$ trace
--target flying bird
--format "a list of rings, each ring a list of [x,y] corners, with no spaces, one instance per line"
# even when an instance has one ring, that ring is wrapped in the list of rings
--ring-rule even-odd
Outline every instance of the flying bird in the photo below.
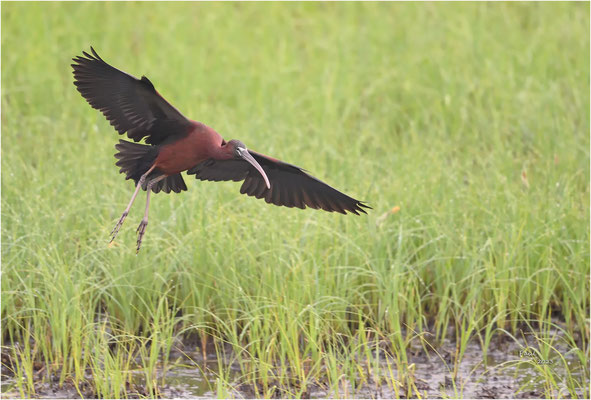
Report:
[[[301,168],[248,149],[240,140],[225,141],[215,130],[202,123],[188,119],[158,93],[149,79],[144,76],[139,79],[109,65],[91,48],[91,54],[83,51],[83,55],[73,58],[74,85],[88,103],[103,114],[120,135],[125,134],[134,141],[119,140],[115,147],[118,151],[115,155],[120,172],[135,182],[135,190],[125,210],[111,233],[111,242],[115,239],[140,189],[147,192],[144,217],[137,229],[137,251],[139,251],[147,225],[151,192],[179,193],[188,189],[180,172],[185,172],[201,180],[212,181],[243,181],[240,192],[279,206],[320,209],[331,212],[359,214],[372,207],[337,190],[307,173]],[[145,144],[138,143],[144,138]]]

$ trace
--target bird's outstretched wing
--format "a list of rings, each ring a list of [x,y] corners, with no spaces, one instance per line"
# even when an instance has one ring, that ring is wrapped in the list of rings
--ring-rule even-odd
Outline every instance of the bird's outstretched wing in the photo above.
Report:
[[[187,174],[195,174],[197,179],[212,181],[244,181],[239,192],[261,199],[265,198],[265,202],[280,206],[320,209],[331,212],[335,211],[344,214],[348,211],[355,214],[366,213],[365,208],[372,208],[360,201],[352,198],[310,175],[298,167],[249,150],[254,159],[259,163],[267,175],[270,182],[271,188],[267,189],[265,182],[259,172],[246,161],[237,159],[225,160],[219,160],[209,159],[188,170]]]
[[[186,133],[191,129],[191,121],[185,117],[174,107],[161,97],[152,84],[144,75],[140,80],[111,66],[101,59],[91,46],[92,55],[83,51],[83,55],[72,59],[76,63],[72,65],[76,88],[92,107],[101,111],[120,134],[127,132],[127,136],[137,142],[146,136],[146,143],[156,145],[162,142],[171,136]]]

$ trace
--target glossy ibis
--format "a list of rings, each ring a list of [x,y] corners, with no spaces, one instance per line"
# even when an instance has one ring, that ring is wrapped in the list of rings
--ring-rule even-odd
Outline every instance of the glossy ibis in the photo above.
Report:
[[[240,140],[225,141],[215,130],[201,123],[188,119],[164,99],[145,76],[138,79],[106,63],[91,46],[91,54],[83,51],[83,56],[73,58],[74,83],[77,89],[93,108],[100,110],[118,132],[137,142],[145,138],[145,145],[122,140],[115,146],[118,151],[115,155],[121,173],[126,173],[126,179],[133,179],[136,185],[135,190],[124,212],[111,233],[113,242],[140,189],[147,191],[145,214],[138,228],[137,251],[139,251],[148,220],[150,192],[180,192],[187,189],[181,174],[183,170],[201,180],[216,181],[243,181],[240,192],[279,206],[322,209],[330,212],[334,211],[344,214],[348,211],[357,215],[369,206],[339,191],[310,175],[298,167],[247,149]]]

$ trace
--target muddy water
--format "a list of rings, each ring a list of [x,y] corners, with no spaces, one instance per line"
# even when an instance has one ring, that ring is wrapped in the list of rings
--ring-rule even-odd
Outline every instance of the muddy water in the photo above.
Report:
[[[588,392],[577,389],[578,398],[589,392],[589,367],[581,364],[574,352],[567,352],[566,345],[557,344],[557,352],[551,355],[548,360],[540,360],[531,349],[537,349],[533,341],[525,339],[511,339],[504,337],[492,342],[485,358],[477,341],[470,342],[462,359],[457,365],[456,375],[454,380],[454,364],[455,344],[447,340],[437,348],[425,350],[419,343],[413,343],[408,353],[415,384],[421,395],[431,398],[451,397],[478,398],[536,398],[545,397],[544,386],[546,380],[535,364],[543,363],[548,365],[557,381],[566,382],[567,368],[561,358],[565,359],[571,375]],[[219,364],[213,353],[204,358],[201,352],[173,351],[170,358],[172,362],[166,371],[158,371],[167,384],[161,389],[160,396],[167,398],[217,398],[216,385]],[[392,381],[374,376],[369,383],[363,383],[354,389],[351,383],[344,383],[337,394],[319,383],[310,384],[306,396],[312,398],[342,397],[353,398],[394,398],[396,394],[391,386]],[[237,365],[224,361],[224,369],[230,371],[226,379],[234,383],[230,395],[237,398],[248,398],[257,397],[252,387],[240,381],[241,373]],[[53,384],[39,384],[37,397],[52,398],[80,398],[75,389],[66,385],[59,389]],[[18,393],[12,392],[15,383],[3,374],[2,398],[19,397]],[[559,390],[554,392],[552,397],[572,397],[564,383],[558,383]],[[150,394],[143,392],[143,374],[137,373],[136,394],[142,397]],[[382,371],[388,371],[385,359],[381,353]],[[405,389],[399,388],[401,396],[405,396]],[[286,396],[278,391],[278,396]],[[133,390],[127,393],[134,394]]]
[[[434,352],[425,353],[422,346],[417,346],[409,351],[409,362],[414,364],[415,385],[422,395],[431,398],[451,397],[478,398],[545,398],[544,385],[546,380],[536,367],[536,363],[545,363],[551,366],[557,380],[566,380],[567,372],[560,355],[555,354],[547,360],[539,360],[533,353],[531,348],[537,348],[531,342],[529,351],[524,339],[515,341],[506,338],[492,343],[484,360],[480,345],[475,341],[470,342],[462,359],[458,365],[456,379],[452,379],[454,372],[453,355],[456,351],[455,344],[447,341]],[[215,397],[215,373],[218,369],[214,367],[211,373],[203,375],[198,368],[178,368],[168,372],[166,380],[170,387],[183,391],[175,393],[176,397]],[[340,389],[339,394],[317,385],[312,385],[307,395],[311,398],[394,398],[396,394],[389,384],[382,380],[382,384],[369,383],[354,390],[351,383]],[[580,382],[582,387],[589,387],[589,371],[580,362],[574,353],[567,353],[566,348],[557,347],[566,361],[570,372],[574,379]],[[256,395],[249,386],[239,384],[239,371],[236,366],[232,376],[237,379],[232,395],[237,398],[251,398]],[[564,384],[559,384],[560,391],[555,392],[553,397],[572,397]],[[576,392],[580,398],[584,398],[584,391],[580,389]],[[383,361],[383,371],[387,371],[387,364]]]

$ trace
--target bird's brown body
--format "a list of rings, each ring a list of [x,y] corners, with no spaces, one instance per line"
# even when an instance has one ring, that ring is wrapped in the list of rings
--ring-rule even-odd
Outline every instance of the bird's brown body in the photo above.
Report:
[[[193,125],[191,130],[180,138],[172,142],[163,144],[159,146],[158,154],[154,162],[157,169],[168,176],[188,170],[198,164],[211,158],[216,159],[228,159],[232,158],[232,154],[228,154],[222,147],[224,140],[215,130],[199,122],[191,121]],[[188,152],[187,148],[195,150]]]
[[[121,140],[115,146],[118,151],[115,155],[120,171],[136,183],[136,189],[127,207],[112,233],[114,240],[140,189],[148,191],[144,217],[138,228],[137,250],[139,250],[148,219],[150,192],[180,192],[187,189],[181,173],[186,172],[200,180],[217,181],[243,181],[240,192],[278,206],[295,207],[303,209],[307,207],[345,214],[349,212],[356,214],[365,213],[366,204],[348,196],[310,175],[298,167],[247,149],[243,143],[237,140],[226,141],[216,131],[202,123],[188,119],[162,97],[146,77],[138,79],[107,64],[91,47],[92,54],[83,52],[84,56],[74,58],[73,71],[77,89],[91,106],[101,111],[120,134],[125,134],[135,142]],[[143,140],[145,144],[134,143]]]

